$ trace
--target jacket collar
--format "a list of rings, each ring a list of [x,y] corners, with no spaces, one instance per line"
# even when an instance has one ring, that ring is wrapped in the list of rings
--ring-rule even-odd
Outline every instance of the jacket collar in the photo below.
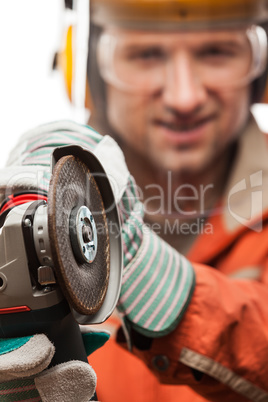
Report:
[[[240,137],[236,156],[230,177],[226,186],[220,207],[215,214],[208,218],[207,223],[211,226],[212,231],[208,233],[204,233],[198,236],[187,256],[191,261],[206,263],[210,261],[230,246],[240,233],[251,230],[257,232],[261,232],[264,219],[268,219],[268,151],[267,149],[268,139],[259,129],[253,117],[252,116],[246,128]],[[212,236],[210,242],[208,236]]]
[[[245,130],[242,134],[239,141],[237,155],[233,168],[232,173],[227,184],[223,199],[223,221],[224,229],[228,232],[233,232],[238,230],[243,226],[250,228],[254,228],[257,221],[261,221],[263,213],[268,207],[268,150],[267,148],[268,140],[258,127],[252,116]]]

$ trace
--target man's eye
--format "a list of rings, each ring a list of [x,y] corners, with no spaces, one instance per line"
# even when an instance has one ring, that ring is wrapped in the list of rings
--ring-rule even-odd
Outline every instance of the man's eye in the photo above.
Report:
[[[231,58],[235,56],[235,52],[232,49],[214,46],[202,50],[201,52],[200,50],[199,56],[205,59],[205,58],[212,59],[212,60],[215,59],[215,60],[223,58]]]
[[[129,60],[149,62],[150,61],[158,61],[163,60],[165,56],[164,54],[160,49],[156,48],[149,48],[147,49],[143,49],[133,52],[129,54]]]

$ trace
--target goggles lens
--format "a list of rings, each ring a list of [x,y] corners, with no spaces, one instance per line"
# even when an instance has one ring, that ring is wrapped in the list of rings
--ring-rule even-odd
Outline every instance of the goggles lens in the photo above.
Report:
[[[125,31],[117,32],[105,32],[101,35],[98,45],[97,57],[102,78],[108,83],[123,90],[131,92],[148,93],[154,92],[162,89],[168,80],[176,80],[175,74],[181,74],[183,80],[183,68],[187,70],[195,80],[212,89],[221,88],[232,88],[249,84],[253,80],[262,74],[265,70],[267,58],[267,37],[263,28],[258,26],[252,26],[246,29],[241,29],[189,32],[171,32],[161,33]]]

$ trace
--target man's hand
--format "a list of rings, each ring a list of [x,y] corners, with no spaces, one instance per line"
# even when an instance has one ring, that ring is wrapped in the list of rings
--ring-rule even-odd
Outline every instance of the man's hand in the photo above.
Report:
[[[44,334],[38,334],[38,335],[0,340],[0,401],[24,401],[63,402],[88,402],[95,392],[96,384],[96,374],[90,365],[81,361],[71,361],[63,363],[47,369],[55,352],[54,346]]]

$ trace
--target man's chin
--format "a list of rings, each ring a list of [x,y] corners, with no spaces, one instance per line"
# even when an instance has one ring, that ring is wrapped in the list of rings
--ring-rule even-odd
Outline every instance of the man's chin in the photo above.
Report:
[[[153,157],[153,163],[155,167],[159,170],[166,171],[170,171],[177,174],[184,175],[197,175],[203,172],[208,164],[207,158],[203,157],[197,157],[197,155],[182,155],[179,153],[176,155],[172,155],[168,154],[163,158],[163,153],[159,153],[158,157]]]

